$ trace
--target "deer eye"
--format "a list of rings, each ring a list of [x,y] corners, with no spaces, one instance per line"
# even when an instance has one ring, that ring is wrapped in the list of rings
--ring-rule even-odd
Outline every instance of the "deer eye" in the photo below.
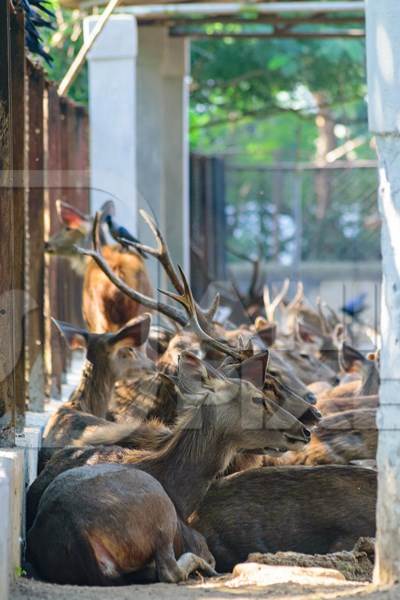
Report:
[[[257,396],[252,398],[253,403],[259,406],[261,406],[265,407],[265,398],[262,396]]]

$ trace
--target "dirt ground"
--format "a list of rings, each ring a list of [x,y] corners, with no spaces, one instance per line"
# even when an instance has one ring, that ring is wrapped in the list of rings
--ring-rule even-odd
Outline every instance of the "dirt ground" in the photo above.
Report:
[[[65,586],[56,585],[20,578],[11,593],[11,600],[148,600],[230,600],[255,600],[259,599],[280,600],[333,600],[339,598],[343,600],[357,599],[368,600],[400,600],[400,586],[393,587],[389,590],[378,590],[370,584],[364,584],[339,581],[333,585],[320,585],[318,580],[315,585],[289,584],[284,583],[261,586],[237,582],[229,576],[177,585],[171,584],[136,585],[110,588]]]

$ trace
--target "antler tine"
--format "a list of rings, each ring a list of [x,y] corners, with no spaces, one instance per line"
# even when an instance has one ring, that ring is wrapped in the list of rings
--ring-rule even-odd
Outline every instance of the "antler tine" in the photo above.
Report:
[[[297,286],[297,290],[295,295],[291,302],[289,303],[287,307],[286,307],[288,311],[295,308],[302,302],[304,295],[304,286],[302,282],[303,281],[298,281]]]
[[[129,241],[124,239],[123,242],[130,246],[140,250],[155,257],[160,262],[173,286],[178,293],[182,295],[184,293],[184,289],[182,283],[171,258],[167,243],[162,233],[154,220],[144,209],[140,209],[140,215],[147,224],[152,232],[157,242],[157,248],[153,248],[149,246],[140,243]],[[207,326],[207,314],[200,308],[198,304],[196,304],[196,309],[203,326]]]
[[[195,303],[192,292],[183,269],[178,265],[179,272],[182,280],[183,288],[183,294],[173,294],[175,293],[159,290],[164,294],[183,305],[188,315],[189,322],[199,339],[207,343],[213,348],[238,360],[242,360],[242,354],[229,346],[217,340],[208,334],[201,326],[199,322]]]
[[[221,297],[219,292],[217,292],[214,297],[209,307],[204,311],[202,311],[205,318],[208,320],[212,321],[214,318],[218,310],[220,305],[220,301]]]
[[[271,316],[270,313],[271,299],[270,295],[270,291],[268,285],[264,285],[263,290],[263,299],[264,307],[268,322],[273,320],[273,313]]]
[[[318,296],[316,300],[317,309],[321,324],[322,332],[325,336],[329,335],[329,327],[322,307],[321,298]]]
[[[177,292],[181,294],[183,293],[183,288],[180,280],[172,261],[167,244],[162,233],[153,219],[144,209],[140,209],[140,214],[152,232],[157,242],[157,248],[153,248],[149,246],[136,242],[134,242],[123,239],[124,243],[138,250],[141,250],[145,253],[154,256],[159,261]]]
[[[93,249],[84,249],[76,246],[76,249],[79,254],[87,256],[93,259],[99,267],[112,283],[123,293],[136,302],[148,308],[159,312],[183,326],[187,324],[187,319],[183,313],[176,308],[160,302],[131,288],[113,272],[104,258],[101,251],[99,230],[101,221],[101,213],[99,210],[95,216],[93,224],[92,235],[92,239]]]
[[[281,290],[275,297],[273,301],[271,302],[269,289],[268,286],[264,286],[264,291],[263,296],[266,315],[268,321],[273,322],[276,309],[285,297],[288,291],[290,284],[290,279],[286,278],[283,283]]]

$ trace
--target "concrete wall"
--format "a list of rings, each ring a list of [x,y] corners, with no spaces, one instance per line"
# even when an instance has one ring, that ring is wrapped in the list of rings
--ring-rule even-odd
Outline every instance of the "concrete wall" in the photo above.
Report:
[[[383,272],[381,329],[382,339],[380,405],[377,419],[379,428],[378,463],[377,550],[374,578],[377,583],[390,584],[400,581],[400,368],[400,146],[400,0],[366,0],[367,61],[369,128],[376,138],[379,161],[380,186],[379,191],[379,204],[382,221],[382,242]]]

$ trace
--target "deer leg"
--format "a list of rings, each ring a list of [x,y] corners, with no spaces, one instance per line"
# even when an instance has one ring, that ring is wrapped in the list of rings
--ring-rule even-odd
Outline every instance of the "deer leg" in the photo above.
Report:
[[[155,560],[159,581],[166,583],[176,583],[186,581],[191,573],[197,570],[203,571],[205,575],[212,576],[217,574],[213,568],[202,558],[190,552],[184,553],[177,561],[175,557],[173,546],[171,543],[156,552]]]
[[[178,565],[184,575],[184,581],[188,578],[190,574],[197,570],[201,571],[207,576],[215,576],[218,574],[213,567],[206,561],[202,558],[195,554],[190,552],[188,552],[181,555],[177,562]]]

